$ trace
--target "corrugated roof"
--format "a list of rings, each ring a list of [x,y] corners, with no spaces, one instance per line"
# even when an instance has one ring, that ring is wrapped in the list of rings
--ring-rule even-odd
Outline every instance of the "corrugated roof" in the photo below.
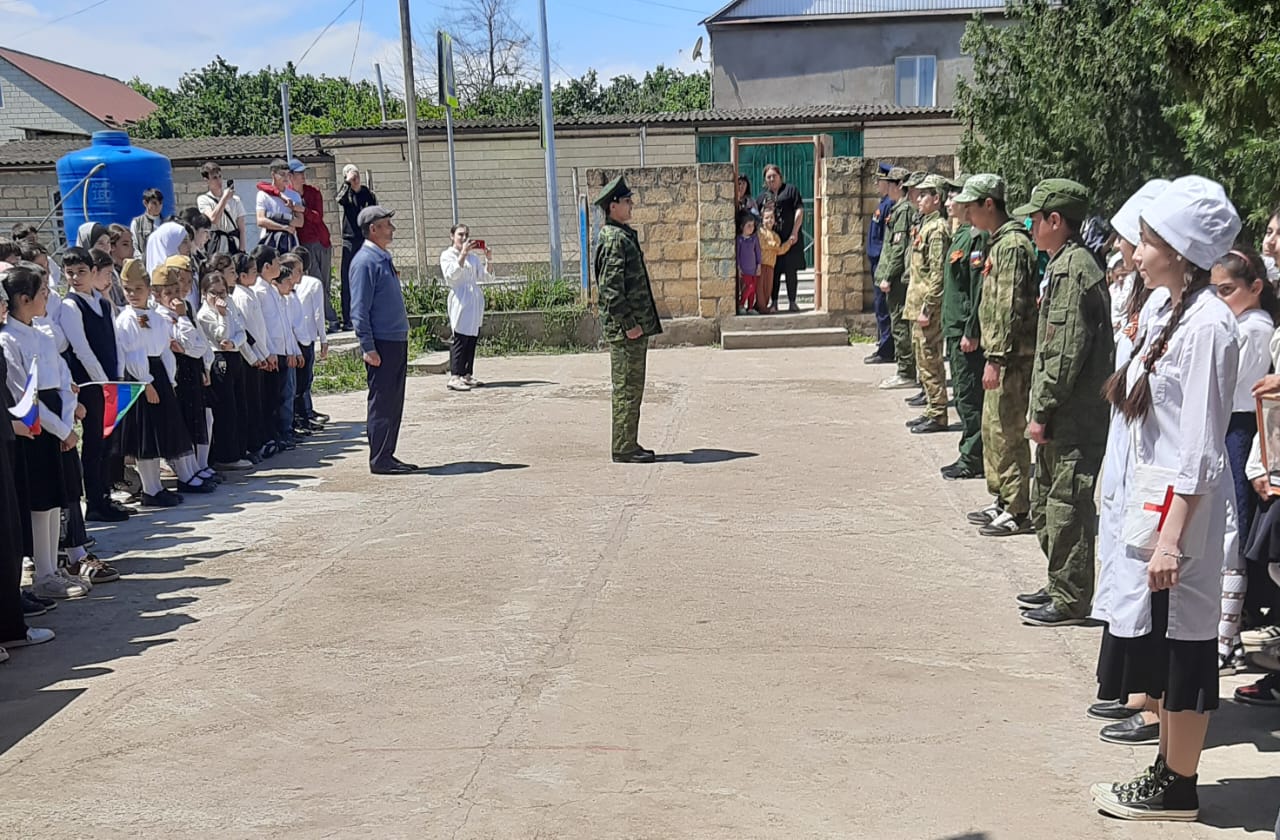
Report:
[[[283,135],[135,140],[131,144],[165,155],[175,162],[225,161],[251,159],[267,160],[284,155],[285,144]],[[0,166],[27,166],[52,164],[67,153],[90,146],[88,140],[69,138],[42,138],[38,139],[0,143]],[[293,135],[294,155],[306,161],[326,157],[317,135]]]
[[[968,16],[977,11],[988,13],[1004,11],[1005,0],[735,0],[702,21],[702,24],[770,18],[837,17],[870,17],[920,15],[943,15]]]
[[[0,56],[89,114],[109,126],[119,127],[141,120],[153,112],[157,106],[122,81],[51,60],[5,48],[0,48]]]
[[[759,125],[836,120],[905,117],[947,117],[953,115],[950,108],[922,108],[879,105],[860,106],[815,106],[780,108],[758,108],[734,110],[710,110],[643,114],[593,115],[555,118],[556,128],[637,127],[644,125]],[[455,120],[455,131],[538,129],[540,121],[536,118]],[[379,135],[392,130],[403,130],[403,120],[394,120],[382,126],[341,130],[334,137]],[[444,131],[446,124],[444,120],[419,120],[419,131]]]

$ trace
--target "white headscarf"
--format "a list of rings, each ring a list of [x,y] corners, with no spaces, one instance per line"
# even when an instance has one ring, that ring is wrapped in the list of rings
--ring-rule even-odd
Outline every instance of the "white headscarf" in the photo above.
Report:
[[[84,222],[77,230],[76,246],[90,250],[103,235],[109,235],[109,230],[104,226],[96,222]]]
[[[181,243],[187,236],[186,228],[175,222],[166,222],[158,227],[147,239],[146,262],[148,275],[165,262],[168,258],[179,254],[179,247]]]

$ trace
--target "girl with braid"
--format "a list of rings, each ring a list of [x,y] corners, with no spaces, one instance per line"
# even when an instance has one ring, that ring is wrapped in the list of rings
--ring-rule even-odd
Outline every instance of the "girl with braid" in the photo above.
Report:
[[[1150,504],[1160,506],[1161,520],[1154,548],[1120,543],[1106,560],[1112,567],[1094,607],[1094,617],[1107,622],[1098,662],[1099,700],[1122,700],[1132,694],[1144,694],[1158,701],[1159,749],[1151,767],[1129,782],[1093,786],[1093,802],[1107,814],[1130,820],[1194,820],[1198,817],[1197,770],[1211,711],[1218,707],[1218,633],[1224,556],[1234,549],[1235,513],[1234,490],[1226,442],[1236,384],[1239,355],[1236,316],[1210,285],[1210,268],[1231,249],[1242,223],[1220,185],[1196,175],[1176,180],[1141,212],[1141,240],[1134,259],[1145,284],[1167,290],[1170,298],[1153,316],[1130,362],[1107,381],[1104,394],[1123,414],[1134,446],[1125,461],[1123,486],[1107,505]],[[1137,463],[1173,470],[1175,477],[1162,499],[1132,499]]]

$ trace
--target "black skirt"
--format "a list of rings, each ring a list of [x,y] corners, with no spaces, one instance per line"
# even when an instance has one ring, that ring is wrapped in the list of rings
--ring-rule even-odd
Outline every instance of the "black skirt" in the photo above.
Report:
[[[204,383],[204,365],[202,360],[178,354],[176,373],[176,395],[179,409],[192,444],[204,444],[209,443],[205,414],[207,400]]]
[[[1104,629],[1097,668],[1098,699],[1124,702],[1130,694],[1145,694],[1155,699],[1161,699],[1164,709],[1173,712],[1187,711],[1206,712],[1216,710],[1219,704],[1219,669],[1217,640],[1186,641],[1167,638],[1169,598],[1168,589],[1151,594],[1152,631],[1134,639],[1117,637]]]
[[[34,439],[22,437],[17,439],[16,458],[19,464],[18,480],[25,483],[25,500],[28,510],[35,512],[64,508],[66,500],[61,447],[61,441],[47,429],[43,429]],[[61,414],[61,394],[55,389],[39,391],[38,400],[56,414]]]
[[[159,397],[159,402],[153,405],[143,396],[139,398],[135,406],[126,416],[120,430],[125,455],[144,460],[163,458],[173,460],[193,453],[193,446],[168,375],[161,357],[149,357],[149,367],[153,385]]]

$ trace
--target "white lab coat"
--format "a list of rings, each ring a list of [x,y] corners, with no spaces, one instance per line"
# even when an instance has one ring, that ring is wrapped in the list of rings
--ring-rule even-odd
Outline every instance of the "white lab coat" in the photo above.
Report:
[[[1233,400],[1233,412],[1245,412],[1252,413],[1256,411],[1256,399],[1252,394],[1252,387],[1270,372],[1272,364],[1270,345],[1275,329],[1275,325],[1270,315],[1261,309],[1252,309],[1241,314],[1237,320],[1240,344],[1239,364],[1236,389]]]
[[[1201,497],[1197,504],[1208,507],[1204,530],[1185,530],[1180,548],[1190,559],[1182,562],[1180,583],[1170,591],[1168,637],[1176,640],[1201,641],[1215,639],[1220,615],[1221,578],[1225,553],[1235,551],[1236,520],[1233,485],[1225,444],[1238,370],[1238,337],[1236,318],[1211,288],[1199,291],[1188,301],[1181,322],[1149,378],[1152,406],[1146,417],[1137,422],[1137,452],[1125,452],[1124,469],[1103,499],[1112,526],[1122,521],[1127,491],[1135,460],[1177,470],[1174,492]],[[1120,544],[1118,529],[1112,531],[1091,616],[1108,623],[1111,635],[1131,639],[1151,632],[1150,593],[1147,583],[1147,565],[1152,553]],[[1167,303],[1151,320],[1141,354],[1149,351],[1173,310]],[[1134,363],[1127,371],[1130,389],[1145,366]],[[1118,435],[1127,441],[1134,430],[1127,423]]]
[[[452,245],[443,251],[440,258],[441,270],[445,281],[450,288],[447,305],[451,328],[454,333],[469,336],[478,336],[483,319],[485,301],[483,292],[479,285],[480,280],[491,277],[482,257],[476,253],[469,254],[464,264],[459,264],[460,251]]]

